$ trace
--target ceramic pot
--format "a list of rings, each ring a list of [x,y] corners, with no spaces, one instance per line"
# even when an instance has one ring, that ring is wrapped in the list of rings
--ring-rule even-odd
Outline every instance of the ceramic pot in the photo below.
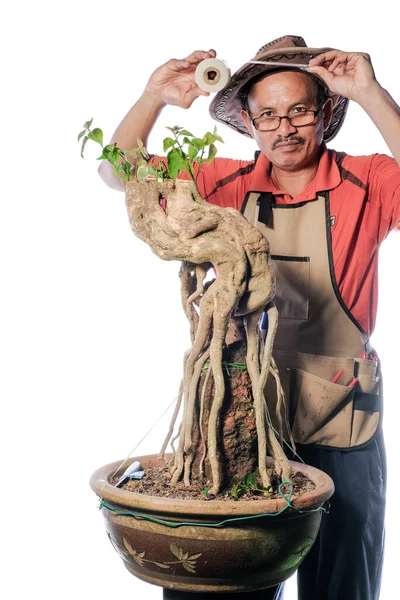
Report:
[[[333,495],[334,486],[330,477],[317,469],[297,462],[291,463],[296,471],[300,471],[316,484],[316,489],[292,500],[292,505],[301,512],[289,508],[278,515],[288,504],[283,498],[256,501],[180,500],[137,494],[118,488],[107,483],[122,461],[103,466],[92,475],[90,483],[95,493],[104,500],[108,508],[102,507],[108,537],[129,571],[141,579],[168,589],[190,592],[228,593],[263,589],[285,581],[294,573],[313,545],[319,529],[322,512],[319,508]],[[130,458],[129,463],[138,460],[144,468],[165,463],[153,455]],[[276,515],[237,521],[220,527],[204,526],[239,517],[248,517],[260,514]],[[186,523],[177,527],[125,514],[126,511],[171,523]],[[127,461],[116,475],[120,475],[127,467]]]

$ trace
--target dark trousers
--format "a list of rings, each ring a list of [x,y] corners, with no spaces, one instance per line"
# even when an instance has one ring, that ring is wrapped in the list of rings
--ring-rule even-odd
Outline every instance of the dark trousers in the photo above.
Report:
[[[313,446],[299,445],[297,451],[305,463],[320,469],[330,475],[335,484],[335,492],[330,501],[331,506],[328,514],[323,514],[320,531],[315,543],[298,570],[298,600],[379,600],[384,542],[384,525],[386,478],[386,462],[383,435],[379,435],[360,450],[342,451],[322,449]],[[283,600],[284,585],[277,588],[270,588],[258,593],[253,600]],[[226,597],[251,598],[251,593],[247,595],[226,595]],[[200,595],[193,594],[194,600],[200,600]]]
[[[298,570],[298,600],[379,600],[384,544],[384,528],[386,481],[386,461],[383,434],[381,433],[363,448],[346,452],[322,449],[304,445],[298,447],[298,453],[307,464],[317,467],[331,476],[335,484],[335,492],[331,500],[330,513],[322,516],[321,528],[315,544]]]

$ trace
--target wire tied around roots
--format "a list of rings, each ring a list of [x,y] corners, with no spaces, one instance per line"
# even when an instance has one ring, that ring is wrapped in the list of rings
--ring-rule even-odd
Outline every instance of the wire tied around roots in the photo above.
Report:
[[[314,508],[301,510],[294,507],[291,501],[293,494],[293,487],[291,482],[287,480],[283,482],[279,485],[278,491],[281,497],[287,502],[286,506],[276,513],[264,513],[241,517],[233,517],[217,523],[180,522],[174,522],[145,515],[131,511],[123,511],[116,509],[102,498],[99,498],[99,510],[106,509],[119,515],[126,516],[131,516],[138,520],[146,520],[173,528],[184,526],[214,528],[221,528],[232,523],[234,524],[239,522],[259,519],[267,517],[275,517],[290,509],[300,514],[314,513],[322,510],[325,514],[329,513],[330,505],[328,501],[324,502],[321,506]],[[289,485],[289,494],[287,495],[281,490],[284,485]]]
[[[230,375],[230,371],[234,370],[241,371],[248,371],[247,364],[243,363],[231,363],[224,361],[223,360],[222,365],[226,370],[229,377]],[[210,366],[210,362],[209,360],[204,364],[203,369],[208,369]]]

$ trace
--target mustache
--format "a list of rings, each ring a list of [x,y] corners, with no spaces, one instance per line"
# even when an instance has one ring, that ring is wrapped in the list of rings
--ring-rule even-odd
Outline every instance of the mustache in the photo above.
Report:
[[[278,144],[283,143],[292,142],[290,141],[295,141],[301,144],[305,144],[305,139],[300,136],[294,135],[295,136],[285,137],[287,138],[281,137],[276,140],[275,141],[272,146],[272,151],[276,148]]]

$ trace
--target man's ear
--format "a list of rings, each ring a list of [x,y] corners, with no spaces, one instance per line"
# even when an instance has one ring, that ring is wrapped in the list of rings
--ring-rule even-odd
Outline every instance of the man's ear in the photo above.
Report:
[[[243,120],[247,129],[249,132],[252,138],[254,138],[254,128],[251,120],[248,114],[245,110],[242,109],[240,113]]]
[[[332,119],[333,113],[333,102],[331,98],[328,98],[323,108],[324,120],[324,130],[326,131],[328,128]]]

